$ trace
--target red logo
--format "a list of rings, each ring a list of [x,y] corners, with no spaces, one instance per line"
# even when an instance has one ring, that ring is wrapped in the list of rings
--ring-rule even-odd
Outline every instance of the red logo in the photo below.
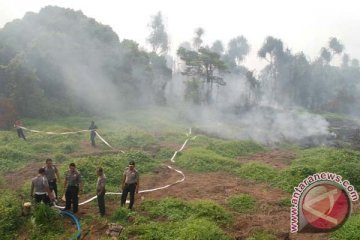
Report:
[[[303,199],[302,204],[302,209],[303,215],[307,222],[309,226],[317,230],[324,231],[331,230],[336,228],[342,225],[347,219],[350,214],[351,208],[351,203],[346,191],[334,185],[327,183],[322,183],[311,188],[306,194]]]

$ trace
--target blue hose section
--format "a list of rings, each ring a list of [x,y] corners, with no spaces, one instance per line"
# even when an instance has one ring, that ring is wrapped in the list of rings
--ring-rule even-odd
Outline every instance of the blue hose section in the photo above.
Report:
[[[61,214],[64,216],[68,217],[76,224],[77,230],[76,238],[74,239],[80,239],[81,233],[81,227],[80,222],[76,216],[70,212],[65,210],[66,211],[61,211]],[[71,238],[71,240],[73,239],[75,238]]]

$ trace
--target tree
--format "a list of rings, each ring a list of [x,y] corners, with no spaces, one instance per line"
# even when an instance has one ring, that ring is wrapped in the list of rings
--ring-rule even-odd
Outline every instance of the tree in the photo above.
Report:
[[[205,48],[201,48],[197,51],[187,50],[181,46],[177,51],[177,55],[185,62],[186,66],[185,70],[182,74],[193,77],[195,79],[204,80],[206,88],[205,93],[205,98],[207,103],[211,103],[212,97],[213,84],[222,85],[226,84],[222,77],[216,75],[216,73],[220,73],[224,71],[226,67],[224,63],[220,58],[220,57],[217,53],[213,52],[209,49]]]
[[[342,53],[344,49],[344,45],[340,43],[338,39],[334,37],[332,37],[331,39],[330,37],[329,43],[329,47],[333,52],[333,54],[340,54]]]
[[[152,47],[152,51],[158,54],[166,54],[169,48],[168,36],[165,30],[165,26],[164,26],[161,12],[158,12],[157,15],[153,16],[152,19],[151,23],[148,25],[150,26],[152,31],[151,31],[150,35],[147,40],[151,46]]]
[[[222,42],[220,40],[216,40],[213,44],[211,48],[209,49],[212,51],[216,53],[221,56],[222,55],[224,51],[224,47]]]
[[[323,61],[327,64],[329,64],[332,58],[332,56],[329,50],[323,47],[324,48],[321,48],[320,52],[320,56]]]
[[[195,31],[195,37],[193,39],[193,45],[194,49],[198,50],[201,46],[203,42],[202,37],[204,33],[204,30],[201,28],[197,28]]]
[[[235,38],[230,40],[228,44],[228,55],[231,61],[235,63],[237,65],[239,65],[242,60],[243,62],[244,57],[249,53],[250,49],[250,47],[246,38],[242,36],[239,36]]]

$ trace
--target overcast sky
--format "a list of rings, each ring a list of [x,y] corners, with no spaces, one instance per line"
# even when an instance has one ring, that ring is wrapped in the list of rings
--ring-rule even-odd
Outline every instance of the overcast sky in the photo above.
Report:
[[[0,29],[8,22],[18,18],[22,18],[27,11],[38,12],[43,6],[54,5],[82,11],[86,15],[95,19],[103,24],[110,25],[119,36],[121,40],[125,38],[136,40],[142,46],[146,46],[146,38],[149,34],[148,24],[152,16],[161,10],[171,42],[171,48],[173,53],[182,41],[190,41],[196,28],[201,27],[205,30],[204,41],[209,44],[218,39],[226,43],[232,38],[243,34],[248,40],[252,49],[251,55],[247,58],[246,65],[250,68],[259,68],[260,64],[256,53],[266,37],[270,35],[283,40],[284,44],[294,52],[303,51],[312,60],[318,55],[321,47],[327,44],[329,37],[336,36],[345,46],[345,50],[351,57],[360,59],[360,4],[355,0],[250,0],[223,0],[219,1],[201,0],[183,0],[179,1],[171,0],[105,0],[99,1],[75,0],[0,0]]]

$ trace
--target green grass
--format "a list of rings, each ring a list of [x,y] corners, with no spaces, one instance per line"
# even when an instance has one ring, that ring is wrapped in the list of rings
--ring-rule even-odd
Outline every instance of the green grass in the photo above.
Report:
[[[11,240],[14,239],[17,234],[17,232],[23,223],[23,219],[19,216],[21,216],[21,203],[14,193],[6,190],[4,190],[0,196],[0,211],[1,215],[0,220],[0,227],[1,239],[7,240],[7,239]]]
[[[242,194],[234,196],[233,196],[227,199],[227,205],[235,211],[239,213],[250,213],[255,212],[256,208],[256,199],[251,196],[248,194]]]
[[[252,141],[218,141],[211,142],[207,148],[207,149],[211,150],[223,156],[228,157],[234,158],[238,156],[250,155],[256,153],[265,151],[264,147]]]
[[[248,238],[245,239],[248,240],[275,240],[277,239],[275,235],[274,236],[271,232],[264,230],[255,230],[257,231],[253,231]]]
[[[360,223],[360,215],[354,215],[350,217],[344,225],[333,233],[332,232],[330,240],[350,240],[359,239],[360,233],[360,227],[359,229]]]
[[[180,155],[176,160],[177,165],[184,169],[190,170],[196,172],[207,172],[224,171],[228,171],[232,172],[234,168],[240,167],[240,163],[234,159],[222,156],[210,150],[201,148],[192,148],[185,151],[178,155]]]

